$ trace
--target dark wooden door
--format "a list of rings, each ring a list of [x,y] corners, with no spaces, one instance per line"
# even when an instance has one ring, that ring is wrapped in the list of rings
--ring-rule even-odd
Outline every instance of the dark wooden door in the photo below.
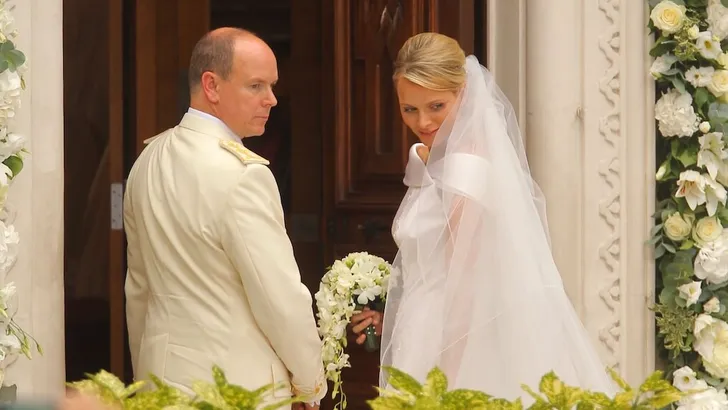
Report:
[[[323,38],[324,72],[323,92],[324,140],[324,235],[325,265],[353,251],[367,251],[392,261],[397,250],[391,235],[392,220],[405,191],[402,181],[409,148],[416,141],[401,120],[392,79],[393,62],[399,49],[407,38],[420,32],[433,31],[444,33],[458,39],[467,54],[473,53],[477,40],[476,26],[483,27],[482,13],[476,13],[476,0],[449,1],[427,0],[363,0],[353,1],[323,0],[324,28]],[[378,383],[379,353],[368,353],[354,343],[350,343],[348,348],[352,367],[342,374],[349,409],[367,409],[366,400],[377,396],[373,386]],[[332,404],[328,399],[323,407],[331,408]]]

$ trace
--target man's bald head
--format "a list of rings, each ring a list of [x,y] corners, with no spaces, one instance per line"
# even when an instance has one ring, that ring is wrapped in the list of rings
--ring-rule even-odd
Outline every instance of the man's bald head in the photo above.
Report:
[[[233,69],[235,57],[236,44],[238,40],[251,40],[255,42],[263,42],[256,35],[247,30],[236,28],[224,27],[212,31],[203,36],[197,43],[192,52],[189,66],[188,77],[188,83],[191,92],[194,92],[200,85],[202,74],[207,71],[215,73],[223,79],[227,80]]]
[[[241,138],[263,134],[271,110],[277,103],[273,89],[278,79],[277,61],[271,48],[262,40],[248,31],[234,28],[221,28],[213,31],[205,35],[194,48],[191,59],[189,73],[190,97],[190,107],[217,117]]]

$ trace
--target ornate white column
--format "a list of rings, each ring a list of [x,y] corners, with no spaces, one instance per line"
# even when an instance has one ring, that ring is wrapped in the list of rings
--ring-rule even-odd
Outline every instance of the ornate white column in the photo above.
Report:
[[[64,314],[63,247],[64,196],[63,127],[62,0],[14,0],[16,25],[19,32],[18,47],[26,53],[30,70],[25,75],[28,87],[23,94],[22,105],[16,118],[17,132],[28,137],[31,155],[26,158],[25,167],[11,188],[7,201],[18,210],[15,224],[20,236],[19,260],[7,279],[17,284],[18,311],[16,319],[22,327],[36,338],[44,349],[44,356],[36,354],[32,361],[21,357],[7,370],[6,383],[18,385],[18,396],[32,395],[36,397],[61,394],[65,388]]]
[[[581,0],[537,0],[501,2],[497,0],[489,2],[490,65],[498,81],[517,107],[525,105],[525,117],[522,112],[519,119],[526,130],[527,150],[532,171],[548,199],[548,214],[554,255],[570,297],[598,348],[605,365],[614,366],[632,383],[638,383],[654,369],[654,327],[648,304],[654,289],[654,267],[650,250],[645,245],[651,224],[654,170],[653,90],[649,76],[648,44],[645,27],[647,11],[645,2],[628,0],[600,0],[588,2]],[[525,53],[521,33],[525,23]]]

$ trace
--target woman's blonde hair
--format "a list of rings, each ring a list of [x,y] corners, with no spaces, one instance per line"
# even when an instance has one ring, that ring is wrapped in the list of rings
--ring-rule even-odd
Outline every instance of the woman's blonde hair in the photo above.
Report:
[[[465,63],[465,53],[455,39],[438,33],[427,32],[418,34],[408,39],[399,51],[395,62],[393,78],[395,82],[401,77],[425,88],[437,91],[456,91],[462,87],[466,80]]]

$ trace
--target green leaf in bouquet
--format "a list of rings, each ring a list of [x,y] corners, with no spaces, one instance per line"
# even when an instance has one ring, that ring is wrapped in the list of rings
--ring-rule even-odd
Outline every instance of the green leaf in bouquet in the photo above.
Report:
[[[697,163],[697,157],[699,149],[698,145],[689,145],[680,151],[680,152],[676,157],[684,167],[689,167]]]
[[[12,171],[12,179],[16,176],[22,171],[23,167],[23,160],[19,157],[14,155],[7,158],[2,162]]]
[[[702,107],[706,104],[711,100],[712,95],[707,89],[703,87],[698,87],[700,88],[697,88],[694,94],[694,99],[695,103],[698,107]]]
[[[414,405],[404,398],[397,396],[380,396],[375,399],[367,401],[368,405],[374,410],[396,410],[415,409]]]
[[[728,7],[728,0],[721,0],[721,4],[725,7]]]
[[[490,408],[487,407],[490,403],[491,396],[485,393],[479,391],[463,389],[457,389],[445,393],[442,395],[441,404],[444,409],[469,409]]]
[[[387,379],[389,384],[400,392],[409,394],[415,397],[422,395],[423,391],[423,387],[418,381],[408,374],[390,366],[382,366],[382,370],[387,373]]]
[[[685,250],[692,249],[694,246],[694,242],[691,240],[689,239],[682,242],[679,248],[681,250]]]
[[[216,385],[206,382],[198,381],[193,383],[192,389],[197,396],[199,400],[220,410],[235,410],[235,408],[227,403],[222,395]]]
[[[448,381],[446,376],[440,369],[436,367],[429,372],[424,385],[423,389],[423,393],[428,396],[439,399],[447,390],[448,386]]]
[[[660,37],[655,43],[649,52],[649,55],[653,57],[658,57],[665,54],[675,48],[678,43],[674,40],[670,39],[667,37]]]
[[[667,251],[674,254],[675,252],[676,254],[676,248],[672,245],[666,242],[663,242],[663,246],[666,250]]]
[[[659,303],[650,308],[656,313],[656,321],[658,329],[658,333],[663,339],[663,343],[666,350],[671,353],[673,358],[678,357],[681,353],[691,351],[693,339],[692,332],[697,315],[694,311],[675,305]]]
[[[654,258],[657,259],[661,258],[665,254],[666,250],[662,244],[661,244],[655,248],[654,253]]]
[[[683,94],[687,92],[685,84],[682,79],[676,76],[673,76],[669,78],[674,88],[678,90],[679,92]]]
[[[658,224],[653,227],[650,232],[650,236],[654,236],[658,234],[662,229],[663,228],[663,224],[661,223],[659,224]]]

